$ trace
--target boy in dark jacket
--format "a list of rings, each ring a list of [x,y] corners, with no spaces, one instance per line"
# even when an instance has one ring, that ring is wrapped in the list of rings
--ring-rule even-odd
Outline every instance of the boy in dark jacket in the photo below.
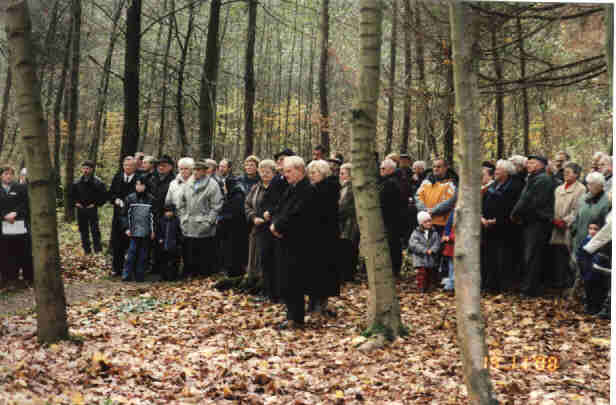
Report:
[[[161,275],[163,280],[168,281],[173,281],[177,279],[178,271],[179,258],[181,250],[182,236],[179,219],[175,214],[175,207],[172,203],[164,206],[164,211],[159,220],[158,233],[158,241]]]
[[[145,267],[148,256],[148,251],[150,244],[150,240],[154,240],[155,236],[155,230],[154,213],[156,210],[154,206],[154,197],[147,190],[147,185],[144,179],[138,178],[135,183],[136,192],[128,195],[124,205],[123,225],[124,231],[128,237],[130,242],[125,265],[122,277],[122,281],[129,281],[134,277],[136,281],[140,282],[144,281]]]

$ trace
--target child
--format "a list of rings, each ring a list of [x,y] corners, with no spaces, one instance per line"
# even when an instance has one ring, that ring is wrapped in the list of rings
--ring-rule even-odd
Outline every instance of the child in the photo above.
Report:
[[[182,240],[182,236],[179,219],[175,214],[175,206],[172,204],[165,205],[163,215],[159,218],[158,236],[158,240],[160,251],[160,262],[162,279],[166,281],[173,281],[177,278],[178,272],[179,256],[181,251],[180,247]]]
[[[453,260],[455,245],[455,226],[453,223],[454,213],[453,211],[450,215],[446,225],[444,231],[441,241],[444,245],[444,248],[442,253],[443,259],[443,264],[448,271],[448,277],[443,279],[444,291],[454,291],[454,271]]]
[[[422,292],[426,292],[430,287],[431,282],[434,278],[433,273],[437,271],[437,262],[438,252],[440,245],[440,239],[437,231],[432,228],[432,219],[429,213],[425,211],[420,211],[417,216],[419,225],[413,232],[409,240],[409,245],[408,250],[412,255],[413,265],[416,270],[416,280],[418,289]]]
[[[138,178],[135,183],[136,192],[128,195],[124,207],[124,214],[122,218],[122,222],[124,230],[130,241],[128,252],[122,277],[122,281],[130,281],[133,277],[138,282],[144,282],[145,267],[148,256],[149,240],[154,240],[155,235],[154,212],[153,204],[154,198],[147,190],[147,182],[142,178]]]
[[[595,314],[600,311],[600,307],[607,291],[608,282],[606,283],[604,275],[598,272],[593,270],[593,257],[590,253],[586,252],[583,248],[599,230],[603,224],[602,218],[596,218],[588,224],[588,234],[581,242],[576,251],[577,260],[584,284],[585,296],[585,300],[584,311],[588,314]]]

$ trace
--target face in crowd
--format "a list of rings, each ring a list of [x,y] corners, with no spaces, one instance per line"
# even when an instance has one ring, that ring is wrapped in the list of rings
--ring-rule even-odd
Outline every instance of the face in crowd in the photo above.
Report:
[[[433,165],[433,172],[436,178],[443,178],[445,175],[447,170],[447,166],[444,160],[440,159],[441,160],[436,160]]]
[[[248,176],[254,176],[256,173],[257,169],[257,165],[253,160],[249,160],[244,163],[244,167],[245,171]]]
[[[124,160],[123,165],[124,173],[129,176],[133,174],[136,170],[136,161],[133,159],[128,159]]]
[[[305,169],[302,167],[295,167],[291,165],[286,165],[284,168],[284,175],[288,183],[292,185],[296,184],[304,178],[305,174]]]
[[[166,162],[162,162],[158,164],[158,173],[164,176],[171,172],[171,171],[173,168],[174,167],[170,164]]]

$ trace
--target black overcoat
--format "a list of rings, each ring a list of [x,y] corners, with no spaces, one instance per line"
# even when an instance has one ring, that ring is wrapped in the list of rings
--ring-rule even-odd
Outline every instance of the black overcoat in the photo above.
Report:
[[[313,203],[311,207],[316,216],[315,227],[315,237],[311,245],[310,249],[318,252],[314,265],[310,272],[311,276],[307,286],[307,294],[317,297],[325,297],[336,296],[340,294],[341,273],[338,265],[339,251],[339,238],[340,232],[338,214],[338,205],[341,187],[337,177],[330,176],[313,185],[315,192]]]
[[[123,210],[124,209],[115,205],[115,200],[119,198],[120,200],[125,201],[127,196],[135,191],[135,184],[139,174],[135,172],[130,182],[124,182],[124,172],[120,171],[113,177],[109,192],[109,199],[114,208],[111,233],[110,238],[110,244],[113,248],[119,240],[125,238],[122,222]]]
[[[311,276],[314,265],[314,258],[318,253],[311,248],[312,244],[318,236],[315,232],[317,231],[315,212],[313,206],[316,191],[306,177],[294,185],[290,185],[283,195],[278,205],[272,221],[277,231],[282,234],[282,238],[275,240],[279,246],[276,250],[275,285],[277,290],[272,293],[279,297],[290,297],[305,294],[307,281]]]
[[[222,242],[222,250],[221,255],[223,266],[231,272],[230,275],[237,276],[243,272],[243,267],[246,265],[248,256],[248,229],[245,211],[245,194],[242,186],[234,180],[227,179],[227,185],[233,184],[232,188],[228,190],[220,215],[221,218],[217,230],[220,234]]]

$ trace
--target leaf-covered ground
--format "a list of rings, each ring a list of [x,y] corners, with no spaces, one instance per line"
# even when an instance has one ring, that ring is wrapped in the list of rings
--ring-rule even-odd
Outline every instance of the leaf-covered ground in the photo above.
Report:
[[[64,239],[63,250],[67,296],[73,290],[96,285],[91,294],[77,294],[68,309],[72,340],[47,346],[36,343],[36,319],[27,304],[17,311],[7,311],[5,307],[17,296],[31,295],[31,291],[9,294],[0,301],[0,373],[0,404],[173,404],[208,403],[225,404],[466,404],[466,394],[456,340],[454,297],[440,292],[419,294],[409,279],[400,282],[399,289],[403,319],[411,334],[378,351],[364,352],[357,348],[365,339],[360,335],[366,307],[367,284],[346,284],[341,297],[330,300],[330,306],[337,311],[337,318],[308,316],[305,331],[278,331],[274,326],[284,319],[284,307],[246,295],[214,290],[212,278],[173,283],[125,283],[103,279],[109,268],[103,256],[93,259],[81,257]],[[554,297],[526,300],[511,295],[485,296],[482,307],[487,320],[491,375],[500,404],[609,404],[609,322],[582,315],[580,306],[567,304]],[[77,271],[88,263],[87,271]]]

